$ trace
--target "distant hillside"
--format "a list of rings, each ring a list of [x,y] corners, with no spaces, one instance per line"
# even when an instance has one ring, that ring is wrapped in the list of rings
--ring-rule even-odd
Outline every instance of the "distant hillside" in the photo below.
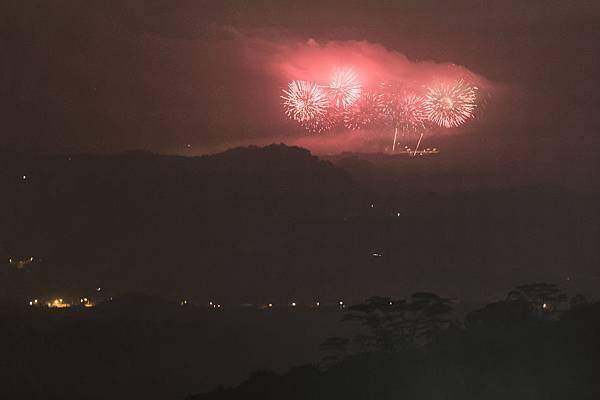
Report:
[[[109,155],[40,155],[3,153],[0,161],[0,290],[8,295],[49,296],[87,295],[99,285],[112,295],[133,291],[163,295],[170,299],[185,297],[201,302],[213,299],[230,304],[325,300],[358,299],[374,294],[399,296],[425,287],[443,295],[468,301],[486,301],[524,281],[541,280],[567,284],[575,290],[589,295],[600,283],[590,272],[597,266],[598,195],[552,184],[513,181],[483,168],[450,167],[454,161],[442,154],[417,160],[405,156],[346,154],[323,160],[300,148],[274,144],[263,148],[247,147],[201,157],[167,156],[138,151]],[[22,271],[7,261],[11,258],[17,261],[35,257]]]
[[[262,148],[254,147],[240,148],[213,155],[193,158],[160,155],[139,151],[110,155],[67,155],[59,156],[7,154],[0,160],[0,183],[6,191],[0,200],[1,211],[0,254],[2,260],[34,256],[36,260],[28,273],[19,274],[3,264],[0,273],[14,274],[9,291],[25,286],[32,292],[83,291],[107,281],[124,290],[178,291],[190,291],[191,282],[200,282],[193,292],[202,292],[215,287],[214,276],[220,276],[219,291],[232,284],[228,279],[234,269],[251,268],[242,261],[248,256],[261,258],[268,265],[269,252],[283,255],[284,248],[272,249],[265,247],[266,242],[275,242],[284,236],[275,232],[291,230],[293,221],[340,219],[356,210],[360,191],[346,172],[311,155],[307,150],[283,145],[272,145]]]
[[[600,191],[597,176],[597,165],[590,156],[593,146],[586,146],[584,141],[575,140],[568,146],[557,151],[552,141],[544,139],[544,134],[532,127],[530,131],[523,127],[507,127],[493,132],[479,131],[463,135],[449,135],[425,136],[420,149],[435,148],[440,152],[434,155],[414,156],[398,153],[346,152],[321,157],[351,172],[353,176],[360,178],[365,177],[365,170],[369,170],[368,178],[397,180],[424,189],[454,189],[503,188],[517,186],[544,185],[567,187],[574,190]],[[517,132],[528,136],[528,143],[518,145],[512,137]],[[417,138],[404,138],[406,144],[414,149]]]

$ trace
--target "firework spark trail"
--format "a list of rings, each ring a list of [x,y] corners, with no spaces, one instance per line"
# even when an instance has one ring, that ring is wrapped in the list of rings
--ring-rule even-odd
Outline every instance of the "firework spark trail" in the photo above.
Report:
[[[355,130],[366,128],[374,125],[382,120],[383,114],[383,107],[382,98],[380,94],[364,91],[358,100],[350,107],[345,110],[344,115],[344,124],[348,129]]]
[[[422,132],[418,141],[414,151],[413,156],[416,156],[418,149],[420,145],[421,141],[423,137],[423,133]]]
[[[283,91],[285,95],[280,96],[284,101],[285,111],[287,116],[301,123],[303,123],[325,114],[329,105],[327,94],[323,88],[312,82],[293,80],[288,85],[288,89]]]
[[[477,92],[478,88],[469,84],[464,79],[460,79],[450,83],[440,84],[434,87],[428,88],[424,103],[426,114],[428,119],[439,126],[447,128],[458,127],[474,117],[474,113],[477,106]]]
[[[334,106],[343,109],[350,107],[353,104],[359,99],[362,91],[362,84],[353,69],[349,68],[338,68],[333,71],[331,82],[329,86],[329,92]]]

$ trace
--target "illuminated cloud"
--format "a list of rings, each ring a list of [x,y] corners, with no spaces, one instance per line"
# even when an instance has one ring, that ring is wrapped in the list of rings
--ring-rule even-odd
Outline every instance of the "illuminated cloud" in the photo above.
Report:
[[[483,77],[464,67],[451,63],[417,62],[409,60],[403,53],[385,48],[379,44],[366,41],[332,41],[320,43],[313,38],[306,40],[284,38],[280,35],[274,33],[270,36],[280,39],[269,39],[259,36],[238,36],[238,40],[242,47],[245,61],[249,67],[272,76],[276,80],[285,82],[294,79],[314,81],[318,83],[329,82],[333,70],[341,66],[351,66],[366,87],[374,86],[383,81],[398,81],[409,87],[418,87],[430,85],[437,82],[465,78],[483,88],[491,89],[492,85]]]

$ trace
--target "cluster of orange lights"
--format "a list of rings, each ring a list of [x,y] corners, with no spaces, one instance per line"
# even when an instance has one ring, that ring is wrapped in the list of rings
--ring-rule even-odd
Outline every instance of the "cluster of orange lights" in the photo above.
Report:
[[[70,303],[65,303],[62,298],[58,298],[60,299],[55,299],[47,303],[47,307],[50,308],[57,308],[59,309],[72,307]]]
[[[62,298],[56,298],[48,301],[45,304],[46,308],[61,309],[73,307],[71,303],[67,302]],[[87,308],[95,307],[95,303],[86,297],[80,298],[80,306]],[[30,307],[35,307],[40,306],[45,303],[37,299],[32,299],[27,302]]]
[[[88,308],[94,307],[95,304],[89,299],[86,297],[80,299],[80,303],[83,307]]]

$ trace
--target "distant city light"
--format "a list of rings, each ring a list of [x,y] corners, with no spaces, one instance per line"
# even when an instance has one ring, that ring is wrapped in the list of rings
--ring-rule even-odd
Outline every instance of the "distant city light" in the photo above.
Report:
[[[33,262],[34,258],[35,257],[28,257],[28,258],[20,260],[15,260],[11,258],[9,258],[9,264],[14,265],[18,270],[22,269],[29,264]]]
[[[86,308],[91,308],[95,306],[95,304],[86,297],[82,298],[80,300],[81,305]]]
[[[57,308],[61,309],[63,308],[67,308],[71,307],[71,304],[67,303],[64,303],[63,299],[61,298],[59,298],[47,303],[48,308]]]
[[[296,303],[294,302],[292,302],[291,305],[292,307],[296,307]]]

